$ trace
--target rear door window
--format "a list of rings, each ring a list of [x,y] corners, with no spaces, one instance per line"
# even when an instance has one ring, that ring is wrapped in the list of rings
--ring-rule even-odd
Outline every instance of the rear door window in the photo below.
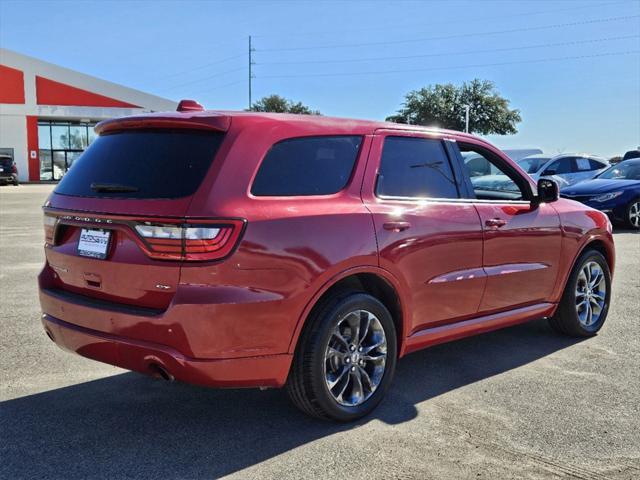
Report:
[[[449,159],[440,140],[411,137],[398,137],[390,136],[385,139],[375,194],[382,197],[416,197],[439,198],[458,198],[458,192],[456,182]]]
[[[573,157],[566,157],[555,161],[545,170],[544,175],[559,174],[563,174],[574,173],[576,170]]]
[[[273,145],[262,162],[251,187],[251,193],[256,196],[303,196],[335,194],[346,186],[351,176],[362,140],[362,136],[324,136],[320,137],[304,137],[285,140]]]
[[[75,196],[115,198],[158,199],[178,198],[193,195],[205,176],[222,141],[224,134],[215,132],[164,129],[162,130],[130,130],[99,136],[80,157],[74,160],[72,166],[55,189],[58,194]]]

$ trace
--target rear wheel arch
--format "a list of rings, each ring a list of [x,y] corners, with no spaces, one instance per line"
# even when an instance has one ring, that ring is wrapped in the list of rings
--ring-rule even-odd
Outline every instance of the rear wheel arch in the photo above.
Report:
[[[356,292],[362,292],[367,293],[378,299],[387,309],[391,314],[396,330],[398,357],[404,356],[404,343],[407,324],[406,320],[408,311],[408,307],[401,297],[399,284],[393,276],[384,270],[377,268],[373,269],[359,268],[349,270],[334,277],[322,287],[308,304],[299,319],[289,347],[289,353],[295,353],[308,319],[316,309],[320,308],[329,298]]]

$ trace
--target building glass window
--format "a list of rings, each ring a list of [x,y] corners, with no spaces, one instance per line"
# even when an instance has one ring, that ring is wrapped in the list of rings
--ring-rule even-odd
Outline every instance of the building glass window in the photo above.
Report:
[[[60,180],[80,155],[91,143],[97,137],[93,131],[94,123],[54,121],[48,121],[40,120],[38,124],[38,135],[40,166],[40,180]]]

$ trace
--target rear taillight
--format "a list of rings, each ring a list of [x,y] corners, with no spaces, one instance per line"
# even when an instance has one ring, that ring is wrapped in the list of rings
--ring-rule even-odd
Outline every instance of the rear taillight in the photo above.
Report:
[[[18,173],[16,164],[14,162],[12,165],[12,172],[13,174],[17,174]]]
[[[58,217],[46,214],[45,213],[43,221],[44,225],[45,243],[50,244],[54,244],[55,229]]]
[[[158,224],[150,222],[145,222],[135,225],[136,232],[143,241],[147,248],[147,252],[150,257],[158,259],[196,261],[209,261],[222,259],[231,253],[239,240],[244,224],[242,220],[231,219],[220,221],[205,222],[196,224]]]

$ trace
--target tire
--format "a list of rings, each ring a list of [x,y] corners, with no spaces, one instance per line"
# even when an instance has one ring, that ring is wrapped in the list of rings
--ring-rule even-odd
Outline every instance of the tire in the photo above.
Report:
[[[325,299],[316,306],[308,319],[298,344],[286,387],[287,392],[293,403],[306,414],[323,419],[344,422],[356,420],[370,413],[382,400],[392,381],[397,361],[397,346],[395,325],[387,308],[373,296],[359,292],[343,292]],[[359,324],[361,342],[353,341],[355,326]],[[366,354],[367,349],[376,344],[380,345],[372,349]],[[331,390],[328,382],[335,382]],[[368,324],[367,334],[362,333]],[[384,336],[385,344],[380,344]],[[353,345],[356,351],[350,350]]]
[[[608,313],[611,296],[611,276],[608,264],[604,256],[597,251],[589,249],[580,255],[573,268],[566,285],[559,305],[555,313],[549,320],[551,327],[558,332],[572,337],[585,337],[594,336],[602,328]],[[603,277],[598,281],[598,269]],[[588,283],[594,286],[587,288]],[[592,312],[589,317],[589,308]],[[587,269],[590,273],[587,276]]]
[[[632,229],[640,229],[640,197],[634,199],[627,205],[625,218],[625,226]]]

